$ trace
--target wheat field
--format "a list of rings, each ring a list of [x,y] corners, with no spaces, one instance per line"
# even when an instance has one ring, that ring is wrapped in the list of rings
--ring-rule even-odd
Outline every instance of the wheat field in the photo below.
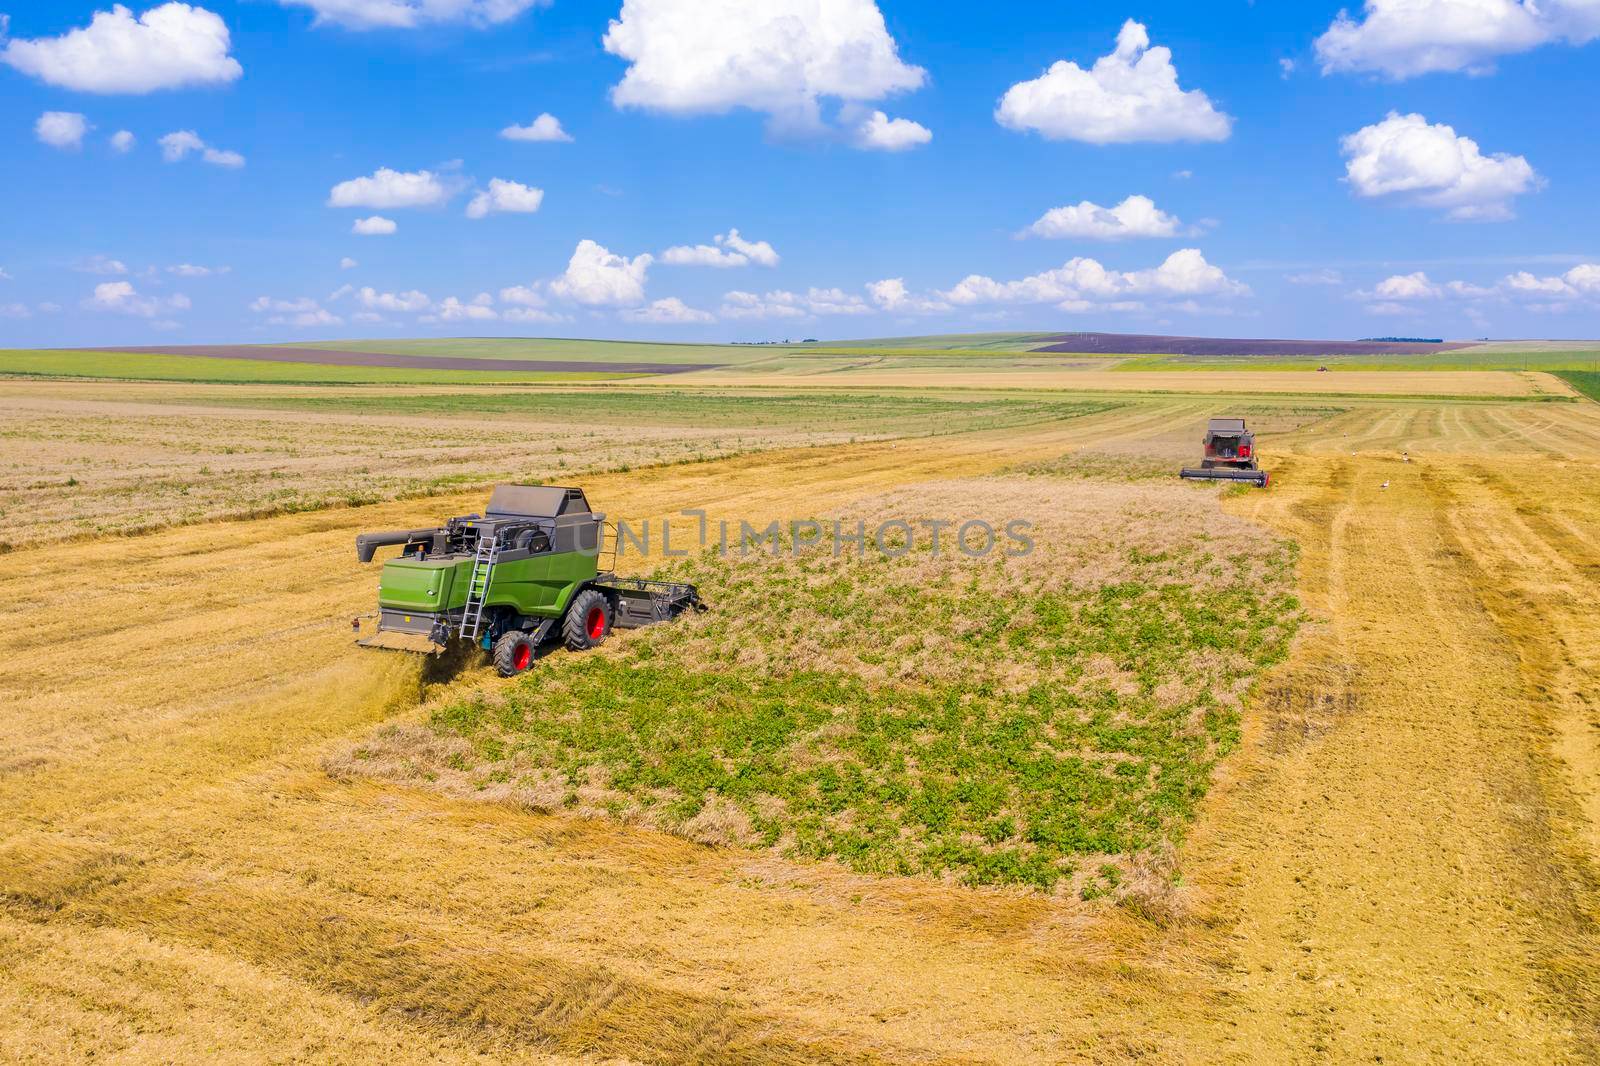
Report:
[[[1158,922],[1104,898],[873,875],[736,847],[720,849],[614,819],[541,813],[327,771],[327,761],[383,724],[422,722],[427,708],[503,684],[479,667],[452,674],[351,646],[349,618],[370,611],[375,573],[355,563],[351,535],[478,509],[478,490],[19,548],[0,557],[9,665],[0,687],[0,1057],[17,1062],[326,1061],[726,1062],[1353,1061],[1593,1061],[1600,1042],[1600,723],[1599,719],[1600,407],[1493,400],[1559,386],[1504,374],[1476,400],[1343,400],[1261,421],[1273,489],[1207,496],[1208,506],[1300,545],[1295,582],[1308,616],[1292,652],[1244,700],[1242,742],[1222,764],[1177,857],[1187,917]],[[583,475],[589,497],[614,514],[666,518],[689,506],[750,521],[836,511],[915,486],[1052,466],[1085,449],[1109,468],[1187,458],[1214,400],[1173,395],[1054,420],[919,440],[764,440],[762,448],[675,462],[694,437],[662,429],[667,464]],[[1460,394],[1455,375],[1428,391]]]

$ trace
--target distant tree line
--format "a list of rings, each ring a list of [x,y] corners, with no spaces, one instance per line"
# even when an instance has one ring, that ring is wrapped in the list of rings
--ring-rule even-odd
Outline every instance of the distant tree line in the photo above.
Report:
[[[1444,338],[1385,337],[1360,338],[1362,343],[1406,343],[1429,344],[1444,344]]]

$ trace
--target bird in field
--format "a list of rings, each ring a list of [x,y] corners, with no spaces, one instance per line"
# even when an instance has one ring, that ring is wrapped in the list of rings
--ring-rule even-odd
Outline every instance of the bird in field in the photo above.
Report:
[[[1390,482],[1386,480],[1381,486],[1381,490],[1387,490],[1390,486]]]

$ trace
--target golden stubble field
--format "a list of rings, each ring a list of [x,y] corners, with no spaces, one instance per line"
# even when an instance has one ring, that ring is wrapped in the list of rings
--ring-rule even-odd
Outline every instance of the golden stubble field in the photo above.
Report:
[[[1539,372],[1457,371],[1335,371],[1324,374],[1294,370],[1123,371],[1066,362],[1049,370],[1032,367],[987,367],[981,370],[932,367],[897,368],[884,366],[881,360],[868,360],[859,365],[828,368],[827,372],[801,373],[786,371],[757,372],[738,367],[696,372],[676,381],[662,381],[643,387],[666,388],[695,384],[781,388],[932,388],[978,390],[1037,390],[1056,389],[1119,393],[1182,394],[1217,394],[1237,396],[1338,395],[1362,397],[1447,396],[1477,398],[1575,395],[1561,379]]]
[[[1247,744],[1227,765],[1181,858],[1196,918],[1162,929],[1107,905],[850,875],[592,820],[543,816],[396,787],[330,780],[320,761],[339,745],[437,695],[415,661],[350,648],[348,617],[369,610],[374,574],[353,563],[350,534],[476,508],[477,494],[193,527],[0,556],[9,667],[0,684],[0,901],[0,1057],[25,1061],[234,1059],[672,1061],[1429,1060],[1592,1060],[1600,1005],[1596,934],[1597,624],[1600,410],[1586,404],[1382,404],[1349,409],[1266,439],[1276,476],[1271,492],[1228,497],[1222,506],[1301,541],[1301,588],[1317,622],[1246,710]],[[893,442],[774,452],[584,479],[606,509],[648,518],[702,505],[713,515],[786,517],[911,485],[1055,459],[1070,451],[1165,456],[1195,437],[1209,404],[1173,399],[1049,425],[944,438],[936,449]],[[494,684],[476,673],[451,685]]]
[[[795,425],[630,425],[624,435],[611,423],[573,426],[545,415],[480,415],[459,411],[413,415],[242,407],[239,398],[292,403],[311,394],[361,397],[372,390],[36,382],[11,381],[0,388],[0,530],[10,545],[115,533],[125,534],[202,521],[305,511],[489,485],[499,480],[556,479],[594,471],[644,466],[780,447],[845,442],[855,434]]]

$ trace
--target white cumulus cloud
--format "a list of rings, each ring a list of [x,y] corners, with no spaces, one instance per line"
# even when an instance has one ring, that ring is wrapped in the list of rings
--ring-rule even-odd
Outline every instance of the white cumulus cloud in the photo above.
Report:
[[[1338,286],[1344,284],[1344,277],[1340,271],[1332,269],[1322,269],[1287,275],[1284,279],[1291,284],[1305,286]]]
[[[1141,195],[1131,195],[1113,207],[1107,208],[1088,201],[1052,209],[1030,226],[1027,234],[1047,238],[1073,238],[1107,241],[1115,241],[1139,238],[1168,238],[1178,236],[1182,231],[1182,224],[1178,218],[1159,209],[1151,198]]]
[[[1169,48],[1152,46],[1145,26],[1131,19],[1121,28],[1114,53],[1098,59],[1089,71],[1070,61],[1058,61],[1038,78],[1011,86],[994,114],[999,124],[1018,131],[1034,130],[1049,139],[1076,140],[1094,144],[1225,140],[1231,135],[1232,117],[1218,111],[1203,90],[1181,90]]]
[[[91,297],[85,300],[83,304],[87,309],[111,312],[146,318],[154,318],[162,314],[190,309],[192,303],[185,295],[177,294],[164,298],[141,296],[129,281],[114,281],[97,284]]]
[[[369,217],[355,220],[352,225],[352,234],[366,236],[383,236],[392,235],[397,232],[398,226],[395,221],[381,216],[374,215]]]
[[[1543,181],[1524,157],[1506,154],[1484,155],[1475,140],[1458,134],[1449,124],[1430,124],[1422,115],[1391,112],[1384,121],[1342,138],[1342,150],[1347,160],[1347,178],[1358,195],[1369,198],[1399,196],[1426,206],[1444,209],[1451,219],[1497,221],[1512,218],[1512,198],[1540,187]]]
[[[119,276],[129,274],[129,269],[124,262],[101,254],[97,254],[75,267],[81,272],[100,275]]]
[[[866,102],[923,86],[926,71],[902,61],[875,0],[626,0],[603,40],[606,50],[630,63],[622,80],[611,92],[617,107],[637,107],[680,115],[725,113],[739,107],[768,115],[774,128],[786,131],[817,131],[823,127],[818,100],[825,97],[847,102]]]
[[[199,278],[231,273],[231,267],[209,267],[187,263],[166,267],[167,273],[180,277]]]
[[[1529,310],[1541,312],[1563,311],[1582,306],[1600,306],[1600,264],[1584,263],[1573,267],[1564,274],[1541,276],[1525,270],[1512,273],[1489,285],[1456,280],[1438,283],[1422,272],[1388,277],[1369,290],[1356,290],[1351,297],[1368,302],[1367,311],[1379,314],[1407,314],[1415,312],[1420,302],[1450,300],[1462,303],[1469,318],[1482,315],[1482,303],[1518,303]]]
[[[369,286],[359,290],[356,294],[362,306],[370,310],[397,312],[418,312],[430,309],[433,303],[426,294],[415,290],[399,293],[382,293]]]
[[[371,176],[352,179],[339,183],[332,188],[327,203],[332,207],[384,209],[437,206],[449,200],[450,192],[442,181],[432,171],[401,172],[388,168],[380,168]]]
[[[332,23],[354,30],[389,29],[408,29],[430,24],[463,23],[480,28],[509,22],[534,7],[547,6],[549,0],[278,0],[284,6],[309,8],[316,14],[316,24]]]
[[[90,128],[83,114],[70,112],[48,111],[41,114],[35,124],[35,135],[41,143],[63,150],[76,150],[81,148],[83,139]]]
[[[111,136],[108,142],[113,150],[119,154],[128,154],[135,146],[138,140],[131,131],[121,130]]]
[[[1510,275],[1501,281],[1501,289],[1513,294],[1550,297],[1560,300],[1584,298],[1600,298],[1600,264],[1580,264],[1563,275],[1540,277],[1524,271]]]
[[[359,262],[355,259],[351,257],[343,257],[340,262],[339,266],[341,270],[355,269],[359,266]]]
[[[538,211],[544,198],[543,190],[514,182],[495,178],[490,181],[488,189],[477,193],[469,203],[466,212],[467,218],[482,219],[493,213],[534,213]]]
[[[668,297],[654,301],[645,307],[621,311],[622,317],[634,321],[662,324],[680,324],[707,323],[715,321],[715,317],[709,313],[689,306],[677,297]]]
[[[736,290],[725,293],[721,313],[725,318],[736,319],[800,318],[808,316],[810,312],[804,305],[803,298],[792,292],[782,291],[769,292],[764,296],[749,292]]]
[[[455,297],[448,297],[441,301],[432,315],[423,317],[422,321],[483,321],[498,320],[499,314],[490,306],[492,299],[486,294],[482,294],[470,302],[464,302]]]
[[[549,289],[560,298],[590,306],[626,306],[644,302],[648,269],[655,259],[650,254],[642,254],[631,259],[614,254],[593,240],[584,239],[577,245],[564,274],[550,283]]]
[[[1499,56],[1521,53],[1554,42],[1583,44],[1600,36],[1600,5],[1593,0],[1367,0],[1359,20],[1344,10],[1315,44],[1323,72],[1371,72],[1399,80],[1435,72],[1487,73]]]
[[[51,85],[77,91],[100,93],[145,93],[157,90],[232,82],[242,75],[242,66],[229,55],[230,34],[222,18],[206,9],[173,1],[148,10],[136,20],[128,8],[118,3],[108,12],[96,12],[87,27],[73,29],[59,37],[8,41],[0,52],[0,61]]]
[[[661,260],[665,265],[704,266],[719,268],[733,268],[756,264],[774,268],[780,261],[780,257],[771,244],[765,241],[749,241],[744,239],[736,228],[727,233],[715,235],[713,245],[673,246],[662,253]]]
[[[1600,264],[1581,264],[1568,271],[1564,279],[1575,291],[1588,295],[1600,296]]]
[[[902,278],[889,278],[870,283],[867,288],[874,303],[882,310],[900,314],[928,314],[949,311],[951,305],[942,298],[930,298],[910,291]]]
[[[204,148],[204,141],[193,131],[176,131],[160,138],[159,142],[165,162],[174,162],[181,161],[190,153]]]
[[[1112,308],[1137,306],[1137,298],[1167,299],[1202,296],[1230,298],[1249,294],[1248,287],[1229,278],[1221,269],[1208,263],[1198,249],[1184,249],[1173,253],[1160,266],[1143,271],[1125,272],[1108,269],[1092,258],[1075,258],[1058,268],[1005,283],[982,275],[970,275],[940,297],[950,303],[963,306],[990,303],[1054,304],[1067,311],[1082,311],[1104,306]]]
[[[210,147],[193,130],[179,130],[161,137],[158,142],[162,150],[163,159],[169,163],[181,161],[192,153],[199,153],[202,159],[209,164],[235,169],[245,166],[245,158],[237,152],[220,150]]]
[[[308,297],[285,299],[263,296],[253,300],[249,307],[253,312],[270,315],[266,321],[270,324],[309,328],[342,324],[343,319],[321,307],[317,301]]]
[[[512,307],[502,311],[502,320],[509,322],[540,323],[552,324],[572,321],[568,316],[542,309],[527,307]]]
[[[858,315],[871,313],[872,309],[861,297],[836,288],[823,289],[813,287],[803,294],[785,290],[774,290],[761,295],[743,291],[732,291],[725,294],[721,311],[723,317],[733,319],[780,319],[830,315]]]
[[[510,286],[500,290],[499,297],[502,303],[525,307],[538,308],[546,305],[546,301],[536,286]]]
[[[1392,276],[1379,283],[1375,288],[1373,295],[1380,300],[1401,300],[1434,299],[1442,295],[1442,290],[1430,280],[1425,272],[1417,272],[1412,274]]]
[[[268,319],[269,324],[288,325],[303,328],[340,325],[343,321],[341,317],[321,308],[310,311],[300,312],[292,315],[274,316]]]
[[[1556,276],[1539,277],[1525,270],[1505,277],[1503,284],[1508,290],[1519,293],[1549,296],[1567,296],[1572,295],[1573,290],[1564,277]]]
[[[933,133],[924,126],[914,121],[902,118],[890,118],[884,111],[876,110],[869,115],[856,127],[854,139],[857,146],[866,149],[896,152],[907,150],[931,142]]]
[[[528,142],[570,142],[574,139],[564,130],[559,120],[551,113],[541,113],[533,122],[526,126],[511,125],[501,130],[500,137],[510,140]]]
[[[260,296],[249,304],[250,310],[259,313],[271,312],[276,313],[289,313],[312,310],[319,306],[318,302],[308,297],[292,299],[284,299],[265,296]]]
[[[870,314],[872,310],[861,297],[837,288],[823,289],[814,287],[807,290],[805,298],[807,306],[816,315],[855,315]]]

